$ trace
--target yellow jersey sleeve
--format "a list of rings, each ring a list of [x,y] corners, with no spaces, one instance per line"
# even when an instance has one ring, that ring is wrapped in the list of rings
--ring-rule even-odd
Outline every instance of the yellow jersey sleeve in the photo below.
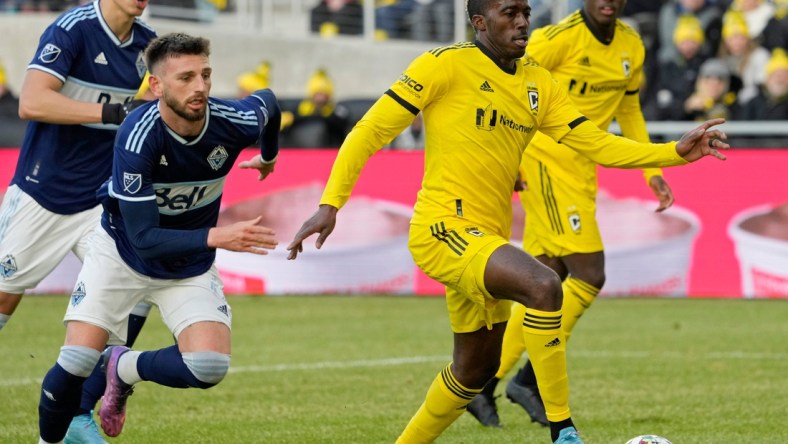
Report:
[[[369,158],[392,140],[411,124],[416,115],[433,100],[442,96],[446,90],[446,75],[437,66],[435,57],[428,52],[414,60],[402,75],[390,88],[367,112],[354,127],[345,139],[339,150],[320,203],[340,208],[347,202],[362,170]]]

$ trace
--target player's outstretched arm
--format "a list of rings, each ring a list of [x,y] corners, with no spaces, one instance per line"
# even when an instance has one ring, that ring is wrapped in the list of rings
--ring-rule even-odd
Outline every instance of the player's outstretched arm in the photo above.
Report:
[[[335,227],[338,208],[331,205],[321,204],[318,209],[302,226],[295,236],[292,242],[288,245],[287,250],[289,250],[288,260],[293,260],[297,258],[298,253],[303,252],[303,247],[302,242],[311,235],[317,233],[319,234],[315,244],[316,248],[320,249],[327,238],[331,233]]]
[[[219,227],[214,227],[209,230],[207,242],[209,248],[222,249],[240,252],[248,252],[261,255],[265,255],[277,246],[274,230],[260,225],[262,218],[259,216],[252,220],[241,221],[230,225]]]
[[[683,135],[676,145],[676,152],[682,157],[689,162],[693,162],[703,157],[710,155],[724,161],[726,157],[717,149],[729,149],[731,146],[724,142],[727,138],[726,134],[718,129],[710,129],[713,127],[724,123],[725,119],[720,118],[708,120],[695,129]]]

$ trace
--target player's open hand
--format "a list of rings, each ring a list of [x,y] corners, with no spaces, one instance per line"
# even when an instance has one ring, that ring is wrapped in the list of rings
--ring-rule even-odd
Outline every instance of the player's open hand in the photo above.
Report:
[[[296,234],[293,240],[287,248],[289,251],[288,260],[293,260],[297,258],[298,253],[303,252],[303,247],[302,242],[311,235],[317,233],[319,234],[315,244],[316,248],[320,249],[327,238],[331,233],[335,227],[336,221],[337,208],[327,204],[319,205],[318,210],[303,224],[301,228]]]
[[[213,248],[222,249],[239,252],[248,252],[261,255],[267,255],[269,250],[273,250],[278,244],[273,229],[260,225],[262,217],[258,216],[257,218],[251,220],[241,221],[230,225],[219,227],[214,227],[209,230],[208,241],[208,247]]]
[[[258,180],[261,181],[263,180],[274,171],[274,169],[276,162],[276,158],[270,162],[264,162],[261,155],[254,156],[254,158],[240,162],[238,166],[242,169],[257,169],[259,172]]]
[[[659,207],[654,211],[661,212],[672,206],[675,200],[671,189],[663,177],[656,174],[649,179],[649,185],[659,202]]]
[[[720,118],[708,120],[695,129],[683,135],[677,144],[676,149],[677,153],[689,162],[693,162],[703,157],[710,155],[722,160],[726,160],[726,156],[719,152],[718,149],[729,149],[731,146],[724,142],[728,137],[725,133],[717,129],[711,129],[712,127],[724,123],[725,119]]]

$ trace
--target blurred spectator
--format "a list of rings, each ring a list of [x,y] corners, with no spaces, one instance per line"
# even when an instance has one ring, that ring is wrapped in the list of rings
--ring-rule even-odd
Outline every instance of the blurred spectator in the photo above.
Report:
[[[676,58],[676,46],[672,43],[674,30],[680,16],[691,15],[697,17],[704,32],[705,42],[711,53],[716,53],[720,43],[721,13],[720,9],[706,0],[669,0],[661,7],[659,15],[659,46],[657,59],[660,64]]]
[[[376,27],[375,36],[377,40],[385,40],[391,38],[409,38],[411,33],[409,21],[407,20],[416,7],[416,0],[376,0],[375,19],[375,23]]]
[[[307,86],[307,96],[299,103],[295,112],[289,111],[282,111],[282,131],[285,142],[289,136],[291,140],[295,139],[300,141],[309,140],[308,144],[303,142],[298,144],[305,148],[318,147],[339,147],[350,129],[349,110],[343,106],[336,104],[334,98],[334,88],[333,83],[324,69],[318,69],[309,80]],[[310,131],[309,137],[300,137],[302,131]]]
[[[765,81],[765,67],[771,57],[769,51],[758,45],[749,32],[747,23],[742,13],[734,10],[730,10],[724,15],[722,32],[723,42],[718,56],[723,59],[734,79],[731,87],[737,94],[740,105],[745,103],[757,94],[759,85]]]
[[[310,12],[310,28],[312,32],[318,33],[323,37],[331,37],[338,34],[345,35],[359,35],[363,33],[363,8],[358,0],[321,0]]]
[[[71,7],[79,4],[80,0],[14,0],[10,3],[13,3],[12,10],[19,12],[58,12],[63,11]]]
[[[389,146],[390,149],[401,150],[421,150],[425,148],[426,136],[423,123],[423,117],[421,113],[419,113],[408,127],[399,135],[393,140]]]
[[[270,62],[266,61],[261,61],[253,71],[242,73],[237,79],[238,93],[238,97],[245,97],[258,90],[266,88],[269,88]]]
[[[737,11],[742,13],[747,25],[750,37],[756,40],[760,38],[761,34],[769,21],[773,16],[775,12],[774,6],[768,0],[735,0],[728,11]]]
[[[761,37],[761,44],[768,50],[772,51],[777,48],[788,49],[788,0],[774,0],[775,8],[774,16],[770,19],[763,31]]]
[[[775,120],[788,121],[788,58],[784,49],[780,48],[774,51],[769,62],[766,67],[766,81],[759,89],[758,94],[744,105],[740,119],[745,120]]]
[[[673,34],[673,43],[677,51],[675,58],[660,64],[656,90],[656,111],[647,107],[644,112],[649,120],[682,120],[684,116],[684,104],[687,99],[694,91],[697,78],[701,65],[709,56],[703,51],[704,33],[699,20],[694,15],[686,15],[679,18]]]
[[[6,71],[4,67],[0,62],[0,147],[19,147],[21,145],[27,123],[19,118],[19,102],[18,98],[10,89],[7,83]]]
[[[411,16],[411,35],[414,40],[425,41],[449,42],[454,40],[453,32],[454,28],[454,0],[416,0],[416,4]]]
[[[731,119],[737,112],[736,95],[729,90],[730,80],[730,72],[723,61],[714,57],[704,62],[701,66],[693,94],[684,103],[685,116],[684,120],[704,121],[709,119],[720,118]]]

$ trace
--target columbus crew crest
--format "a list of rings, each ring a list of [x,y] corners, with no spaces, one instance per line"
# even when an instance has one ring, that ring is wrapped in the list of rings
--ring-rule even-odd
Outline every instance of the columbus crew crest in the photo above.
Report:
[[[623,72],[626,78],[630,78],[631,74],[631,64],[629,59],[628,58],[624,58],[623,60],[622,58],[622,66]]]
[[[537,88],[535,84],[532,83],[527,86],[527,95],[530,112],[534,115],[537,115],[539,110],[539,93]]]

